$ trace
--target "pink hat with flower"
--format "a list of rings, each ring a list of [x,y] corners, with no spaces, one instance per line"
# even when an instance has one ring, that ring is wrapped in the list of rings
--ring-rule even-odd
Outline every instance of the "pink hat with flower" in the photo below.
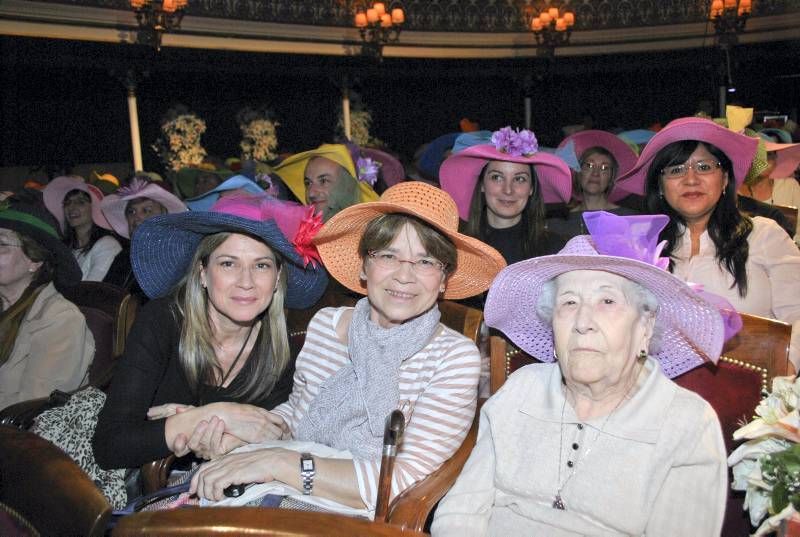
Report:
[[[161,204],[169,214],[183,212],[189,210],[183,202],[158,184],[134,177],[129,186],[118,189],[116,193],[106,196],[100,204],[101,210],[116,233],[124,238],[130,238],[130,232],[128,222],[125,215],[126,208],[130,200],[141,198],[146,198]]]
[[[758,148],[758,139],[734,132],[706,118],[694,117],[675,119],[657,133],[646,145],[633,168],[617,179],[617,187],[625,192],[644,196],[646,179],[652,162],[663,148],[675,142],[695,140],[713,145],[722,151],[732,162],[734,176],[737,187],[741,185],[747,175]]]
[[[452,196],[458,208],[459,217],[465,221],[469,219],[470,205],[481,171],[489,161],[502,161],[528,164],[534,167],[545,203],[566,203],[570,199],[572,187],[572,178],[570,169],[564,161],[554,155],[539,151],[538,144],[534,133],[528,130],[514,130],[509,126],[493,133],[491,143],[472,146],[447,158],[441,166],[439,174],[441,187]]]
[[[47,184],[43,190],[43,200],[46,207],[58,221],[62,231],[66,232],[66,223],[63,205],[65,197],[72,191],[77,190],[87,193],[91,201],[92,219],[95,225],[108,230],[113,228],[102,212],[100,204],[104,197],[102,191],[97,187],[87,183],[79,176],[61,176],[54,179]]]

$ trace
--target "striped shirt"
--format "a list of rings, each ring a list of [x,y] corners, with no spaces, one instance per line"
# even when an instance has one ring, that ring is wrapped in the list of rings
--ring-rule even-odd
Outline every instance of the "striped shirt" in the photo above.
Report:
[[[392,482],[392,497],[433,472],[455,453],[468,432],[475,414],[480,366],[480,355],[474,343],[464,336],[440,324],[439,330],[422,350],[400,364],[398,408],[406,415],[406,429],[395,463]],[[350,308],[323,308],[310,321],[304,345],[297,359],[293,389],[288,401],[272,410],[284,419],[294,435],[297,425],[305,414],[323,382],[349,361],[348,347],[338,338],[336,327],[342,314]],[[361,498],[369,510],[374,510],[381,459],[368,460],[355,458],[353,462]]]

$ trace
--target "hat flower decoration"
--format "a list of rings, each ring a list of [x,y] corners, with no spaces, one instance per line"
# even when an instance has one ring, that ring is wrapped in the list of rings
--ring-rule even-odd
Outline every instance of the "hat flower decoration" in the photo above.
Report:
[[[734,440],[748,439],[729,456],[728,463],[732,467],[733,477],[732,489],[746,491],[744,504],[750,515],[751,523],[755,526],[766,517],[754,535],[764,535],[776,531],[782,521],[796,515],[800,506],[800,416],[800,380],[793,377],[775,377],[773,381],[772,390],[757,406],[754,419],[734,432]]]
[[[491,137],[491,142],[498,151],[514,156],[528,156],[538,152],[539,148],[537,139],[532,131],[525,129],[520,130],[509,127],[506,127],[494,132]]]
[[[365,182],[372,186],[377,182],[379,170],[381,163],[369,157],[358,157],[356,165],[357,179],[360,181]]]
[[[309,263],[316,269],[321,262],[321,257],[313,240],[323,225],[322,213],[318,213],[313,206],[307,206],[305,214],[299,225],[293,240],[292,244],[306,267]]]

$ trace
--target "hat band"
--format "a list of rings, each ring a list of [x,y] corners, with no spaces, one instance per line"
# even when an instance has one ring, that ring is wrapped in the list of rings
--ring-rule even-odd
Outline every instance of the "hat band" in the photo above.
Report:
[[[11,209],[7,209],[3,210],[0,210],[0,218],[10,220],[16,221],[28,224],[48,234],[57,239],[60,238],[59,237],[54,228],[40,219],[25,213]]]

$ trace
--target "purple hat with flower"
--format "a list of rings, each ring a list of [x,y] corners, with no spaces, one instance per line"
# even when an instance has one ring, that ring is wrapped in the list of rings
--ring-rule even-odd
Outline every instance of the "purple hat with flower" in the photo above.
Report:
[[[670,259],[659,256],[665,243],[658,243],[658,236],[669,220],[665,215],[620,216],[601,211],[583,213],[589,234],[572,238],[558,254],[530,259],[509,266],[500,272],[489,290],[484,312],[486,323],[504,333],[525,352],[545,363],[554,361],[552,323],[541,320],[535,311],[543,285],[559,275],[576,270],[590,270],[603,271],[619,275],[643,286],[655,295],[659,303],[655,323],[662,336],[660,348],[654,355],[667,376],[673,378],[708,361],[717,362],[724,343],[741,328],[741,318],[724,298],[704,292],[696,286],[683,281],[666,270]]]
[[[618,178],[616,185],[619,189],[631,194],[644,195],[646,179],[652,163],[661,150],[672,143],[690,140],[695,140],[713,145],[722,151],[732,163],[734,176],[737,187],[741,185],[747,175],[758,148],[758,139],[734,132],[709,119],[697,117],[688,117],[674,120],[656,134],[647,144],[640,155],[634,167]]]
[[[491,143],[472,146],[451,156],[442,163],[439,173],[441,187],[452,196],[458,208],[459,216],[462,220],[468,220],[471,200],[481,171],[489,161],[504,161],[534,165],[545,203],[566,203],[571,198],[572,180],[569,166],[561,159],[554,155],[539,151],[538,143],[534,134],[528,130],[514,130],[509,126],[493,133]]]
[[[323,293],[327,284],[327,277],[312,239],[322,226],[322,216],[314,213],[314,208],[278,200],[265,195],[258,196],[235,195],[219,199],[210,211],[192,211],[156,216],[146,220],[136,229],[131,244],[131,264],[137,280],[145,293],[151,298],[166,296],[187,273],[196,249],[203,237],[222,232],[240,233],[259,239],[282,256],[287,274],[287,294],[284,302],[288,308],[306,308],[315,303]]]

